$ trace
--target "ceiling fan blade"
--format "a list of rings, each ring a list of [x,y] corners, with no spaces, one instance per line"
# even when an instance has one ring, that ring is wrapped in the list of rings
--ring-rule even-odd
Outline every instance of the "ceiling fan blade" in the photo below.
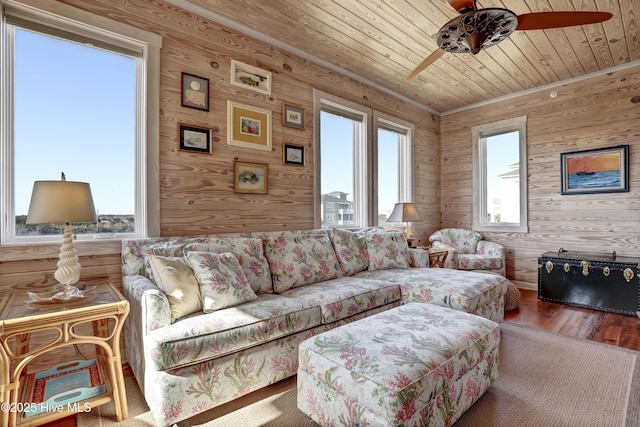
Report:
[[[431,54],[416,67],[404,80],[410,80],[442,56],[444,55],[445,51],[440,49],[438,49]]]
[[[447,0],[450,6],[460,13],[463,13],[460,11],[466,11],[475,9],[475,0]]]
[[[608,12],[597,12],[561,11],[559,12],[546,12],[530,13],[518,15],[518,25],[516,30],[529,30],[559,28],[571,26],[592,24],[606,21],[614,15]]]

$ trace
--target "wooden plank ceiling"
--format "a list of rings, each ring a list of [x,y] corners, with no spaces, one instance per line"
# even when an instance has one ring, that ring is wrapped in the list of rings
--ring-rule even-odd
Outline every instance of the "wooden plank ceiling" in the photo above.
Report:
[[[427,56],[437,49],[435,36],[440,27],[458,15],[444,0],[170,0],[174,4],[191,4],[238,22],[244,26],[344,69],[439,112],[445,112],[479,102],[583,75],[634,61],[640,60],[640,36],[637,22],[640,17],[640,0],[481,0],[477,6],[507,8],[516,14],[553,11],[608,11],[614,16],[604,23],[550,30],[516,31],[506,40],[477,54],[446,54],[412,80],[405,82],[405,77]]]

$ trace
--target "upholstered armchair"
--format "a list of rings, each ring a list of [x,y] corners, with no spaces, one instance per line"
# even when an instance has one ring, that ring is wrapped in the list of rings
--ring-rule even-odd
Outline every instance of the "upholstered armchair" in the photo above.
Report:
[[[485,241],[480,233],[468,229],[452,228],[446,228],[433,233],[429,238],[433,248],[446,249],[450,252],[443,267],[448,268],[466,270],[485,270],[495,272],[506,278],[505,251],[503,246],[496,243]]]

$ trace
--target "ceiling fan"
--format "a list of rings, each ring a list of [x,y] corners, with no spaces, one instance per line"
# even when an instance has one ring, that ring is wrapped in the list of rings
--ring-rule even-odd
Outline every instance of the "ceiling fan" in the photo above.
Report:
[[[590,24],[602,22],[611,18],[612,14],[608,12],[576,11],[542,12],[517,15],[508,9],[500,8],[478,8],[475,0],[446,0],[461,15],[446,23],[438,32],[436,38],[437,43],[440,49],[432,53],[407,76],[405,80],[411,79],[447,52],[456,53],[477,53],[504,40],[517,30],[526,30],[547,29]]]

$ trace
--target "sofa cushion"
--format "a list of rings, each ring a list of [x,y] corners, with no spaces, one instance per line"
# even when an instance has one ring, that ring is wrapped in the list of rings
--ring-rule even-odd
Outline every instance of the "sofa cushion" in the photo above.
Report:
[[[487,257],[487,255],[477,254],[458,254],[458,268],[464,270],[481,270],[498,269],[502,267],[502,259],[498,257]]]
[[[332,241],[339,264],[343,273],[347,275],[352,275],[368,268],[369,262],[366,240],[363,233],[358,233],[346,230],[334,229],[332,232]]]
[[[507,292],[507,280],[502,276],[470,272],[463,270],[457,270],[433,268],[427,269],[413,268],[404,270],[388,270],[359,272],[356,276],[370,279],[381,280],[400,285],[401,287],[403,301],[426,302],[475,314],[479,308],[496,301]]]
[[[311,234],[270,237],[265,240],[265,251],[272,277],[274,292],[280,293],[292,288],[341,277],[343,273],[340,269],[333,247],[327,234]]]
[[[368,270],[403,269],[409,268],[409,263],[407,256],[408,245],[406,239],[406,235],[401,232],[384,232],[380,233],[369,233],[365,234],[369,263]]]
[[[149,255],[168,257],[183,257],[185,247],[190,243],[189,241],[175,240],[170,240],[168,241],[141,247],[141,252],[144,257],[144,272],[147,277],[157,284],[157,281],[153,274],[153,269],[151,268]]]
[[[320,308],[307,306],[303,301],[272,294],[261,294],[254,300],[235,307],[227,308],[210,313],[187,316],[170,325],[151,331],[144,345],[149,347],[149,351],[158,370],[165,370],[213,359],[274,340],[278,338],[306,330],[321,324]]]
[[[178,319],[195,312],[201,311],[203,307],[199,285],[192,269],[182,257],[165,257],[149,255],[149,263],[157,284],[160,289],[166,294],[171,310],[171,322],[175,322]]]
[[[200,286],[204,311],[209,312],[236,305],[256,299],[257,297],[247,280],[237,258],[231,253],[224,253],[220,254],[209,252],[186,252],[185,256],[191,267]]]
[[[230,252],[236,256],[245,275],[252,288],[256,294],[273,292],[271,278],[267,261],[265,257],[261,239],[253,238],[235,238],[227,239],[219,237],[213,237],[202,243],[195,243],[189,244],[186,248],[187,251],[198,251],[220,253]]]
[[[399,300],[401,297],[399,285],[386,281],[372,280],[346,276],[335,279],[289,290],[281,294],[284,296],[301,300],[306,305],[320,307],[322,314],[322,322],[326,324]]]

